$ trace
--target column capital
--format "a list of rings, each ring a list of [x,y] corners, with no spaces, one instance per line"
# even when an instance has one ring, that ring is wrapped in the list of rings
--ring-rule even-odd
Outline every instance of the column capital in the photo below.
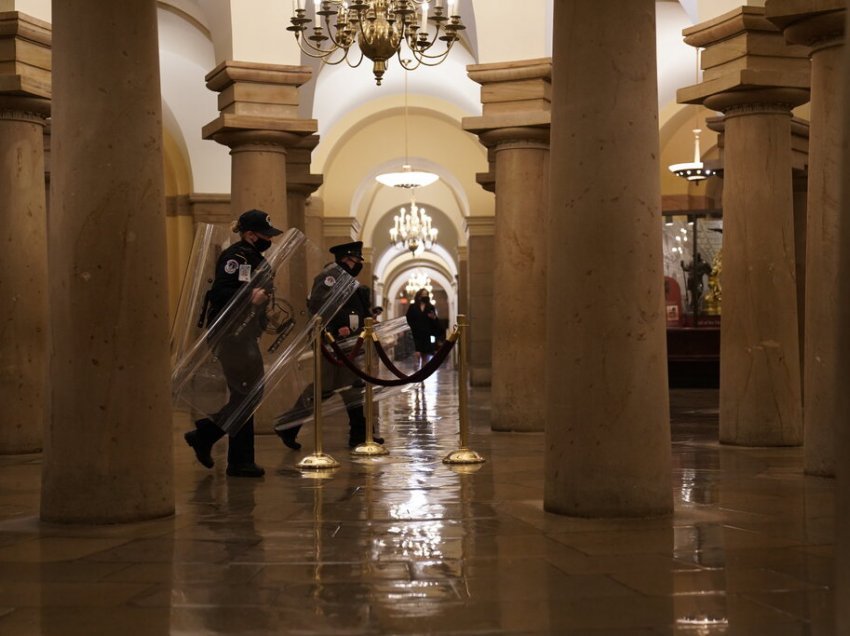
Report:
[[[752,110],[752,104],[780,104],[788,110],[809,100],[810,66],[807,47],[787,44],[779,29],[765,17],[765,9],[761,7],[743,6],[716,18],[684,30],[685,42],[695,47],[705,47],[702,57],[703,81],[696,85],[680,89],[677,94],[678,103],[702,104],[711,109],[724,111],[740,105]]]
[[[0,12],[0,94],[12,94],[49,99],[51,95],[51,49],[52,33],[50,24],[16,11]]]
[[[352,240],[360,234],[361,226],[358,220],[350,217],[322,217],[323,237],[338,237],[345,236]]]
[[[299,136],[309,136],[317,131],[317,120],[298,118],[298,88],[311,78],[310,67],[253,63],[237,61],[224,61],[206,75],[207,88],[219,92],[218,103],[220,114],[217,118],[203,127],[202,134],[204,139],[212,139],[228,145],[225,141],[219,141],[220,134],[236,131],[274,131]],[[298,140],[294,140],[283,145],[296,145]]]
[[[846,5],[845,0],[769,0],[765,7],[765,15],[783,34],[788,43],[807,46],[814,50],[831,46],[837,46],[844,40]]]
[[[482,116],[464,118],[462,124],[464,129],[477,134],[484,131],[502,128],[525,127],[549,127],[551,120],[551,83],[552,65],[550,57],[501,63],[472,65],[467,67],[469,77],[481,85]]]
[[[468,236],[495,236],[495,216],[470,216],[465,219],[465,228]]]
[[[49,100],[44,98],[32,97],[24,95],[13,95],[0,92],[0,120],[13,121],[23,121],[40,125],[47,126],[47,119],[50,115],[51,104]]]
[[[523,126],[521,127],[505,127],[484,131],[479,134],[479,139],[484,146],[497,151],[509,148],[549,148],[549,127],[543,127]]]
[[[297,192],[308,196],[317,190],[323,183],[323,175],[310,173],[311,157],[312,152],[320,141],[319,134],[299,138],[298,144],[289,148],[287,155],[287,190]]]
[[[298,144],[301,138],[293,133],[275,130],[251,129],[224,129],[218,131],[210,137],[217,142],[231,148],[231,154],[238,152],[251,151],[259,151],[287,153],[287,149]]]

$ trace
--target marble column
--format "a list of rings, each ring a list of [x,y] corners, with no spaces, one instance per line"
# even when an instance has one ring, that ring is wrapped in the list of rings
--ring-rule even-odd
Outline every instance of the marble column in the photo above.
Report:
[[[543,431],[545,419],[545,391],[538,374],[544,365],[546,345],[546,227],[549,183],[549,116],[551,85],[551,62],[548,58],[505,63],[474,65],[468,68],[469,77],[481,85],[483,116],[463,119],[463,129],[476,133],[488,150],[495,181],[495,236],[492,266],[494,279],[492,317],[492,429],[502,431]]]
[[[835,132],[841,125],[841,88],[838,79],[843,71],[844,28],[846,4],[843,0],[770,0],[766,5],[766,16],[780,28],[789,43],[809,47],[811,63],[811,121],[809,137],[808,196],[806,262],[805,339],[803,371],[803,417],[805,469],[808,474],[831,476],[835,474],[835,428],[850,417],[850,398],[845,379],[838,379],[833,368],[839,352],[837,338],[839,323],[835,308],[838,298],[847,292],[841,285],[842,278],[839,268],[838,222],[840,213],[841,163],[841,139]]]
[[[752,446],[799,445],[802,441],[802,411],[795,269],[793,192],[792,185],[791,108],[808,101],[809,65],[805,48],[785,46],[780,31],[764,17],[764,8],[745,6],[684,31],[687,44],[706,48],[702,56],[703,83],[679,90],[678,102],[699,103],[725,114],[724,193],[723,321],[721,327],[720,412],[720,440],[724,443]]]
[[[361,230],[360,222],[350,217],[324,216],[322,219],[322,230],[323,252],[326,262],[333,260],[333,255],[328,252],[329,248],[336,245],[357,240]]]
[[[287,160],[287,216],[288,226],[296,228],[307,236],[306,219],[306,202],[309,196],[321,186],[323,181],[322,175],[310,174],[311,153],[320,140],[317,134],[302,138],[299,144],[289,150]],[[302,257],[297,263],[293,263],[291,281],[291,302],[302,304],[309,292],[315,271],[310,271],[310,252],[319,250],[315,244],[309,244]]]
[[[465,219],[467,238],[468,262],[468,319],[470,324],[469,351],[470,385],[483,387],[491,386],[492,374],[492,326],[494,277],[493,272],[495,219],[491,216],[471,217]]]
[[[234,218],[252,208],[262,209],[270,214],[273,223],[284,228],[292,226],[287,214],[287,150],[296,147],[316,131],[316,120],[298,118],[298,87],[310,79],[311,72],[308,67],[275,65],[234,61],[226,61],[221,63],[206,76],[208,89],[219,92],[218,103],[220,115],[204,127],[202,132],[204,139],[212,139],[231,148],[232,166],[231,191],[231,210]]]
[[[836,516],[835,529],[835,587],[834,604],[836,616],[836,634],[850,633],[850,531],[850,423],[845,419],[835,427]],[[850,271],[850,112],[850,73],[842,72],[837,77],[837,87],[844,95],[839,107],[839,128],[837,132],[843,143],[838,168],[839,180],[841,184],[840,207],[836,228],[839,271]],[[836,297],[836,340],[838,352],[833,369],[832,384],[846,386],[850,380],[850,328],[850,295],[845,293]],[[850,47],[844,47],[842,62],[845,69],[850,68]],[[850,31],[850,12],[846,13],[845,32]]]
[[[458,265],[458,274],[456,278],[457,286],[457,313],[462,315],[469,316],[469,272],[468,267],[469,263],[467,246],[458,246],[456,252],[456,257]]]
[[[18,12],[0,12],[0,224],[2,228],[3,248],[0,252],[0,347],[0,401],[4,406],[4,415],[0,424],[0,454],[27,453],[41,451],[47,410],[48,325],[46,206],[44,140],[46,122],[50,112],[50,25]]]
[[[667,389],[666,324],[664,308],[655,36],[655,2],[651,0],[610,0],[603,11],[591,0],[555,2],[551,155],[552,173],[548,236],[546,401],[547,405],[544,502],[546,511],[584,517],[646,516],[667,514],[672,511],[671,458]]]
[[[162,131],[156,4],[155,0],[132,0],[113,4],[90,0],[53,2],[53,77],[51,217],[48,230],[52,356],[50,368],[51,414],[45,437],[41,508],[42,519],[52,521],[98,523],[127,522],[171,514],[174,506],[167,287]]]

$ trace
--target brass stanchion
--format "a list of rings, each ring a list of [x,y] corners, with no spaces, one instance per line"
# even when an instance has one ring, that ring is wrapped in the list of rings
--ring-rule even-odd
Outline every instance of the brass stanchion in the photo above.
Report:
[[[458,407],[459,413],[460,448],[450,453],[443,459],[443,463],[450,464],[478,464],[486,461],[483,457],[473,450],[468,448],[469,425],[468,420],[468,384],[467,353],[469,324],[466,320],[466,316],[461,314],[458,318],[459,344],[458,358],[459,362],[458,371],[459,403]]]
[[[297,463],[297,467],[303,470],[323,470],[336,468],[341,465],[331,456],[323,453],[322,446],[322,375],[321,371],[322,361],[322,338],[323,330],[321,322],[317,321],[315,328],[313,341],[314,369],[314,435],[315,449],[313,454],[306,456]]]
[[[358,456],[381,456],[389,454],[388,450],[374,441],[374,414],[373,385],[367,381],[365,391],[366,441],[352,450],[352,454]],[[374,343],[374,318],[366,318],[363,335],[365,351],[365,370],[368,375],[373,375]]]

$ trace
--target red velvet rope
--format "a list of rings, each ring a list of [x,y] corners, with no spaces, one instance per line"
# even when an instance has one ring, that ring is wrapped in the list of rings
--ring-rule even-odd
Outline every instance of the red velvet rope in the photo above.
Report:
[[[342,353],[342,357],[352,360],[360,354],[363,344],[364,339],[360,336],[349,354]],[[332,354],[323,346],[322,349],[323,356],[327,361],[336,366],[343,366],[343,362]]]
[[[343,365],[362,379],[372,384],[383,386],[400,386],[405,384],[421,382],[431,376],[443,363],[456,342],[450,339],[441,347],[439,351],[426,365],[410,376],[405,375],[396,369],[393,373],[397,375],[399,379],[393,380],[378,378],[369,375],[356,366],[345,354],[336,342],[330,342],[331,346],[338,359],[342,361]],[[376,349],[381,350],[378,346],[376,341]]]

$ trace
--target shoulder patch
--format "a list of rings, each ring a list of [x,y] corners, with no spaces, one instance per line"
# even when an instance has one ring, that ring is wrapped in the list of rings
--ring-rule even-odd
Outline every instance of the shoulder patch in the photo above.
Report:
[[[225,262],[224,269],[225,273],[229,274],[233,274],[238,270],[239,264],[237,260],[233,259],[230,259]]]
[[[328,275],[324,280],[324,284],[328,287],[332,287],[336,284],[336,279],[332,276]]]

